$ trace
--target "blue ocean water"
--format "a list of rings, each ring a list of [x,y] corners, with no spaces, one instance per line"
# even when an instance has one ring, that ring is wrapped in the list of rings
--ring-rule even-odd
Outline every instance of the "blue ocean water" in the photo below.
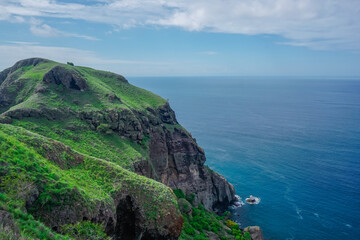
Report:
[[[258,225],[262,228],[266,239],[314,239],[321,240],[360,239],[360,79],[338,78],[328,79],[324,78],[214,77],[178,77],[164,78],[128,78],[131,83],[154,92],[167,99],[177,115],[178,121],[189,130],[206,152],[208,165],[222,174],[235,186],[238,195],[244,199],[251,194],[262,198],[259,205],[246,205],[236,209],[232,213],[233,219],[241,223],[241,226]]]

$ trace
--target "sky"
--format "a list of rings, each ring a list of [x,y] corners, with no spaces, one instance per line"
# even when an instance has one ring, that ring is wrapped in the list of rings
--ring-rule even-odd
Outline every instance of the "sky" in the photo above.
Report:
[[[72,62],[77,65],[112,71],[127,76],[331,76],[360,77],[360,0],[119,0],[91,0],[87,1],[51,0],[0,0],[0,70],[9,67],[19,60],[31,57],[42,57],[61,62]]]

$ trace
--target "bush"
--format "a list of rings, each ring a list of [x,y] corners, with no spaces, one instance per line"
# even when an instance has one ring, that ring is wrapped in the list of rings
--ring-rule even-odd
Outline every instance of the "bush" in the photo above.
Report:
[[[174,194],[175,194],[178,199],[183,198],[185,198],[185,196],[184,192],[180,189],[173,189]]]
[[[238,225],[234,222],[230,220],[228,220],[227,219],[226,224],[229,228],[233,228],[235,225],[238,229]]]
[[[76,224],[72,224],[64,225],[61,227],[60,232],[64,235],[75,239],[82,240],[110,240],[110,238],[106,235],[104,227],[102,225],[93,223],[89,221],[83,221]]]

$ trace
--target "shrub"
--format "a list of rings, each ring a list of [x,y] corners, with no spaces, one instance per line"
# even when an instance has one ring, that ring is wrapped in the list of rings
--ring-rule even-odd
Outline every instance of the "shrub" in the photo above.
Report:
[[[93,223],[89,221],[83,221],[76,224],[72,224],[64,225],[61,227],[60,232],[64,235],[75,239],[82,240],[110,240],[110,239],[106,234],[104,231],[105,230],[103,226],[102,225]]]
[[[185,196],[184,192],[180,189],[173,189],[174,194],[175,194],[178,199],[183,198],[185,198]]]
[[[239,226],[234,222],[230,220],[226,220],[226,225],[230,228],[232,228],[236,226],[237,227]]]

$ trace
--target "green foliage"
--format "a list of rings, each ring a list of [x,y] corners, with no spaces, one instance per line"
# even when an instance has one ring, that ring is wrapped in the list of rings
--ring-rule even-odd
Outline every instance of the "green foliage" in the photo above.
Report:
[[[195,194],[188,194],[190,195],[186,195],[185,199],[192,204],[193,204],[194,201],[196,196]]]
[[[186,197],[183,191],[181,190],[183,189],[173,189],[174,194],[175,194],[178,199],[183,198],[185,198]]]
[[[109,239],[111,238],[106,235],[104,226],[90,222],[91,221],[83,221],[76,224],[73,224],[63,225],[60,230],[60,233],[73,239],[82,240],[111,240]]]
[[[36,119],[28,118],[27,121],[14,120],[13,124],[38,133],[49,138],[59,141],[71,147],[78,152],[85,153],[91,156],[113,162],[127,169],[132,170],[133,163],[148,159],[148,148],[146,144],[142,145],[136,143],[128,139],[125,139],[113,132],[108,132],[107,125],[101,125],[100,129],[109,134],[103,134],[100,130],[94,131],[89,129],[80,122],[75,120],[63,121],[50,121],[42,119]],[[67,129],[69,126],[73,126],[76,125],[77,129],[73,130]]]
[[[230,220],[226,220],[226,224],[229,228],[233,228],[234,227],[238,225],[234,222]]]
[[[217,235],[221,240],[251,240],[249,233],[244,231],[240,229],[238,224],[230,220],[225,220],[228,216],[230,212],[225,212],[222,217],[218,215],[205,209],[203,205],[199,203],[196,208],[193,204],[192,210],[192,214],[190,215],[183,213],[184,222],[182,231],[181,235],[179,239],[182,240],[198,239],[201,240],[208,240],[207,233],[210,232]],[[195,196],[185,195],[181,189],[175,189],[174,192],[179,199],[190,199],[194,200]],[[230,231],[228,230],[230,227]]]
[[[74,63],[70,62],[67,62],[68,65],[73,66],[74,66]]]
[[[21,234],[16,233],[14,229],[8,227],[0,226],[0,239],[8,240],[12,240],[41,239],[68,240],[69,238],[56,233],[52,230],[39,221],[35,219],[31,214],[25,212],[20,206],[22,205],[21,201],[9,197],[5,194],[1,192],[0,203],[0,209],[10,213],[13,218],[15,223],[15,227],[19,228]]]
[[[99,202],[106,204],[113,202],[112,195],[120,191],[135,196],[147,218],[145,224],[155,224],[163,215],[168,213],[167,207],[175,205],[175,198],[169,188],[158,182],[128,171],[113,163],[86,155],[81,155],[82,162],[62,168],[55,162],[47,158],[51,152],[56,150],[59,146],[57,142],[15,126],[0,124],[0,180],[1,184],[0,195],[0,209],[8,209],[25,232],[22,236],[42,236],[35,239],[55,239],[50,237],[44,237],[39,229],[44,228],[39,218],[34,219],[31,214],[38,214],[39,208],[43,212],[50,212],[53,208],[81,206],[91,213]],[[39,195],[37,199],[31,206],[28,213],[23,212],[26,196],[32,193],[34,189],[39,189]],[[71,150],[67,152],[61,150],[58,155],[59,158],[70,160],[78,153]],[[55,234],[50,230],[46,230],[46,234]]]

